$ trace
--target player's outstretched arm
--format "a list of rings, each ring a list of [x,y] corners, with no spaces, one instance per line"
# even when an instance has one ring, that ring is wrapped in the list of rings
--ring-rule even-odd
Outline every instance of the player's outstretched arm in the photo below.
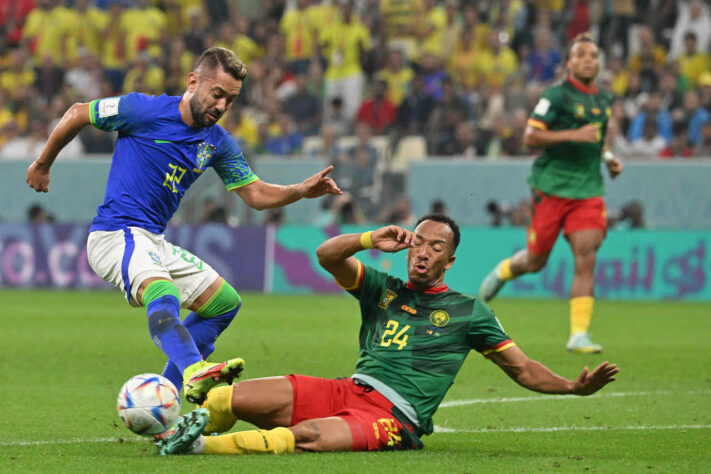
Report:
[[[90,103],[75,103],[67,111],[52,132],[43,150],[38,158],[33,161],[26,173],[26,181],[31,188],[38,192],[49,192],[49,170],[60,151],[87,125],[91,123],[90,110]]]
[[[567,142],[596,143],[600,140],[598,127],[592,124],[587,124],[577,129],[557,130],[544,130],[528,125],[524,133],[524,141],[527,146],[534,147],[543,147],[557,144]]]
[[[351,256],[360,251],[366,249],[377,249],[384,252],[396,252],[415,245],[415,235],[410,231],[397,226],[391,225],[376,230],[358,234],[344,234],[328,239],[320,245],[316,252],[320,265],[332,275],[340,285],[346,288],[350,288],[356,283],[359,267],[358,262]]]
[[[330,166],[299,183],[286,186],[273,184],[258,180],[245,186],[236,189],[235,192],[252,208],[259,210],[282,207],[304,198],[314,198],[329,194],[339,195],[343,193],[332,178],[327,176],[334,168]]]
[[[527,357],[519,348],[514,346],[500,352],[491,353],[487,356],[515,381],[526,388],[537,392],[555,394],[572,394],[584,396],[593,394],[615,379],[614,377],[619,371],[616,365],[605,361],[591,372],[585,367],[579,376],[574,380],[567,379],[556,374],[542,364]]]

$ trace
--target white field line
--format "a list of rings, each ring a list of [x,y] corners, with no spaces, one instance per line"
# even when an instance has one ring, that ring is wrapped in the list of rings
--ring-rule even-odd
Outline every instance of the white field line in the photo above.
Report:
[[[63,440],[49,440],[27,441],[0,441],[0,447],[23,446],[57,445],[91,443],[111,443],[126,442],[149,441],[149,438],[142,438],[132,437],[120,438],[78,438]]]
[[[483,433],[506,432],[545,432],[568,431],[639,430],[668,430],[699,429],[711,429],[711,425],[678,425],[644,426],[634,425],[619,427],[579,427],[575,426],[551,427],[519,427],[495,429],[460,430],[437,426],[435,428],[435,433]],[[54,445],[89,443],[104,443],[127,442],[148,441],[148,438],[129,437],[121,438],[77,438],[65,440],[10,441],[0,441],[0,447]],[[568,399],[580,399],[584,397],[551,395],[543,395],[528,397],[514,397],[479,399],[457,400],[442,403],[439,408],[476,404],[520,402]],[[647,392],[615,392],[603,394],[597,394],[587,398],[626,397],[631,396],[663,395],[680,392],[660,391],[651,391]],[[688,394],[709,394],[711,391],[702,390],[696,391],[681,392]]]
[[[666,395],[673,393],[698,394],[711,394],[711,391],[702,390],[700,391],[676,392],[666,391],[651,391],[629,392],[612,392],[593,395],[589,397],[583,397],[572,395],[541,395],[525,397],[484,398],[479,399],[455,400],[442,403],[438,408],[444,408],[458,406],[477,404],[505,403],[516,402],[542,401],[553,400],[587,399],[596,398],[622,397],[637,396]]]
[[[596,426],[592,427],[570,426],[546,427],[515,427],[495,429],[455,429],[438,426],[434,428],[435,433],[530,433],[576,431],[634,431],[657,430],[678,430],[701,429],[711,429],[711,424],[703,425],[659,425],[647,426],[641,425],[619,426]]]

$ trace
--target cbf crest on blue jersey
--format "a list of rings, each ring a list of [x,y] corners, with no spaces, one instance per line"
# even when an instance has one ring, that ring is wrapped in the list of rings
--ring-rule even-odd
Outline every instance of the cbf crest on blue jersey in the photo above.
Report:
[[[192,170],[197,173],[202,173],[205,167],[209,162],[216,150],[216,146],[209,144],[205,142],[200,142],[197,147],[196,166],[197,167]]]

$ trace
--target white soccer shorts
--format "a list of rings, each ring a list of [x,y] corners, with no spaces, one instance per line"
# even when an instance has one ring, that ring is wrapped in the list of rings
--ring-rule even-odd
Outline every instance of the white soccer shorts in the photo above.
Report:
[[[141,306],[136,299],[137,291],[143,281],[149,278],[160,277],[172,280],[180,292],[181,307],[187,308],[219,277],[218,273],[209,265],[191,253],[165,240],[164,235],[158,235],[137,227],[128,227],[124,230],[112,231],[94,231],[89,234],[87,245],[87,255],[89,264],[97,275],[119,288],[125,295],[131,306]]]

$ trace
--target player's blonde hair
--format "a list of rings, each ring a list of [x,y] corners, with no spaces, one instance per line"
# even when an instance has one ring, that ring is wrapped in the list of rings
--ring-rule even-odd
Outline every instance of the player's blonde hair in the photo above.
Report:
[[[573,47],[578,43],[587,42],[595,44],[597,47],[597,44],[593,37],[591,33],[587,32],[577,34],[570,43],[566,53],[565,60],[566,64],[570,58],[571,52]]]
[[[236,79],[242,81],[246,78],[248,70],[246,66],[237,56],[233,51],[225,48],[215,46],[204,51],[196,63],[195,70],[198,74],[215,71],[219,66],[226,72]]]

